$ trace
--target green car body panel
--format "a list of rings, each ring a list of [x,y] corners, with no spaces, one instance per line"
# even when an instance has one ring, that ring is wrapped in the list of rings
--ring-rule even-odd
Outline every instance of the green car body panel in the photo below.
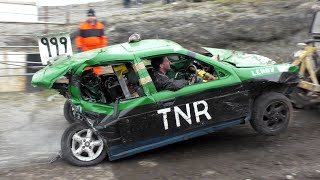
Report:
[[[276,64],[268,58],[259,55],[247,54],[237,51],[209,48],[204,48],[212,56],[196,53],[188,50],[176,43],[168,40],[151,39],[132,43],[124,43],[77,54],[70,57],[60,57],[36,73],[32,80],[32,85],[50,88],[55,88],[54,84],[57,79],[67,74],[71,75],[68,86],[67,93],[72,105],[80,107],[82,112],[96,115],[99,120],[95,121],[96,127],[108,143],[108,153],[110,161],[151,149],[208,133],[223,128],[235,125],[250,117],[252,103],[257,95],[274,84],[288,86],[297,84],[296,74],[298,67],[288,64]],[[89,66],[109,64],[120,64],[124,62],[129,62],[133,65],[143,64],[143,59],[163,55],[175,55],[191,57],[203,63],[213,66],[219,79],[190,85],[176,91],[166,91],[157,92],[153,81],[147,81],[141,85],[145,95],[136,98],[122,99],[108,104],[86,101],[81,98],[81,91],[79,84],[79,80],[85,68]],[[174,117],[169,113],[178,108],[186,109],[190,116],[193,112],[197,118],[197,123],[191,122],[180,126],[177,120],[177,127],[170,121],[168,126],[162,123],[161,110],[168,112],[168,118]],[[144,65],[136,71],[139,80],[151,78],[148,70]],[[212,107],[211,117],[207,114],[197,117],[197,107]],[[171,66],[184,66],[173,62]],[[119,129],[112,133],[108,128]],[[216,122],[210,121],[212,117]],[[163,130],[163,126],[168,129]]]

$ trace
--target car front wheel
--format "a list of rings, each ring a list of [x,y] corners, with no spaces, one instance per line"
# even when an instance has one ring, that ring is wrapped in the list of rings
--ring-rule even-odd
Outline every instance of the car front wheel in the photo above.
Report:
[[[265,135],[276,135],[286,131],[288,125],[291,118],[292,112],[292,105],[287,97],[282,94],[274,92],[269,92],[260,96],[255,100],[252,114],[252,118],[250,122],[253,128],[259,133]]]
[[[93,131],[93,130],[80,123],[73,123],[66,129],[62,137],[61,142],[61,150],[62,158],[71,164],[78,166],[88,166],[95,165],[101,162],[106,156],[106,148],[103,141],[101,137],[97,136]]]

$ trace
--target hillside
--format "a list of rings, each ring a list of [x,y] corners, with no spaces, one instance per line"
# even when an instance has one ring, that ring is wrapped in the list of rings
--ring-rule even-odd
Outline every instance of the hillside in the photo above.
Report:
[[[68,28],[73,38],[77,31],[78,24],[85,19],[86,9],[91,8],[95,9],[99,20],[106,22],[106,33],[109,39],[109,44],[114,44],[127,41],[128,37],[132,34],[136,32],[140,33],[143,39],[152,38],[171,39],[186,47],[196,51],[200,49],[199,47],[203,46],[241,50],[250,53],[258,53],[273,58],[277,61],[285,61],[295,48],[295,44],[308,39],[308,31],[314,10],[319,2],[315,0],[245,0],[215,0],[200,2],[177,1],[174,4],[164,5],[159,1],[149,0],[139,1],[143,4],[135,5],[130,9],[123,8],[121,2],[108,0],[104,2],[72,6],[71,17],[72,25]],[[51,17],[50,21],[65,21],[63,12],[68,10],[69,7],[50,7],[49,10]],[[13,38],[2,43],[11,44],[36,44],[35,38]],[[27,28],[21,27],[17,28],[19,33],[40,33],[44,28],[35,26],[32,28]],[[66,31],[65,27],[50,26],[50,32],[61,31]],[[10,31],[10,28],[3,28],[0,31]],[[41,8],[39,13],[43,12],[43,8]]]

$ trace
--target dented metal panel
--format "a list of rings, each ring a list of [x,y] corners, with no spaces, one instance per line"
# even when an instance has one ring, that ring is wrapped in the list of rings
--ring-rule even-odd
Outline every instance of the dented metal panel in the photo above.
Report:
[[[136,115],[127,115],[133,113],[128,113],[124,116],[119,118],[121,119],[119,126],[122,137],[125,143],[132,143],[154,137],[161,136],[183,132],[190,129],[203,127],[220,122],[238,118],[244,118],[249,115],[250,110],[249,107],[249,93],[241,88],[241,84],[236,85],[225,88],[203,91],[176,98],[173,103],[164,108],[162,102],[158,102],[158,106],[153,105],[149,105],[138,108],[133,108],[132,111],[138,114]],[[139,109],[146,113],[139,113]]]

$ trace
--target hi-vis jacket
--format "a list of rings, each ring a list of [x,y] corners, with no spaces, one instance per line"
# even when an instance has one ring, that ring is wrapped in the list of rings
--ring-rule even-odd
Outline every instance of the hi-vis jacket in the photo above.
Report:
[[[107,46],[107,38],[105,34],[104,33],[104,25],[100,22],[96,21],[96,23],[92,25],[87,21],[86,21],[80,24],[80,30],[79,34],[76,38],[76,44],[77,48],[81,48],[82,52]]]
[[[94,49],[101,48],[107,46],[107,38],[105,34],[104,33],[104,25],[100,22],[96,21],[96,23],[92,25],[90,22],[86,21],[80,24],[80,29],[79,34],[76,38],[76,44],[77,48],[80,48],[82,52]],[[94,67],[93,69],[96,74],[100,74],[102,73],[102,69],[98,66],[99,67]],[[86,70],[90,69],[91,68],[87,68]]]

